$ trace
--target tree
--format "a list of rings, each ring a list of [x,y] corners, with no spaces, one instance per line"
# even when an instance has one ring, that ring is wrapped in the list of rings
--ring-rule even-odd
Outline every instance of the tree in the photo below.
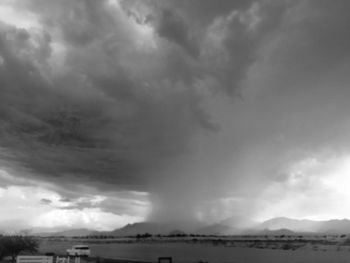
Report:
[[[5,257],[5,250],[4,243],[2,241],[3,237],[4,236],[0,235],[0,260],[3,259],[4,255]]]
[[[32,254],[38,251],[38,242],[34,237],[28,236],[0,236],[0,259],[1,259],[6,256],[11,256],[13,262],[15,262],[17,256],[22,252],[27,252]]]

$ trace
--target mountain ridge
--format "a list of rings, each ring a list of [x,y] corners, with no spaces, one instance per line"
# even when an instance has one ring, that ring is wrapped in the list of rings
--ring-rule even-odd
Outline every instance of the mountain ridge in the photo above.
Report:
[[[299,219],[295,219],[284,217],[278,217],[267,220],[260,224],[260,228],[268,229],[273,230],[284,228],[291,230],[295,232],[310,232],[330,234],[331,233],[337,234],[344,233],[350,233],[350,219],[339,219],[321,220]]]
[[[170,223],[146,222],[140,222],[126,225],[120,228],[109,231],[99,231],[91,229],[82,228],[76,229],[54,229],[57,231],[50,231],[50,229],[39,229],[42,231],[31,231],[33,235],[46,236],[65,236],[69,237],[74,236],[102,235],[123,236],[134,236],[147,233],[154,235],[160,234],[163,235],[168,235],[172,233],[178,232],[190,234],[215,235],[230,235],[249,234],[253,235],[260,234],[265,234],[290,233],[339,234],[350,234],[350,219],[313,220],[307,219],[296,219],[285,217],[277,217],[261,222],[262,223],[249,224],[249,227],[242,227],[241,223],[234,224],[241,221],[230,220],[224,220],[217,223],[209,224],[205,225],[201,223],[196,223],[190,226],[177,226]]]

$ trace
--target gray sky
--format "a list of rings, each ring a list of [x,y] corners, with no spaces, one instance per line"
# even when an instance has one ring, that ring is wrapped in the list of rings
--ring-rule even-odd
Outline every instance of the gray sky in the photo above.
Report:
[[[0,4],[0,206],[0,229],[14,229],[40,227],[82,226],[106,230],[142,220],[167,221],[201,221],[209,223],[232,217],[262,220],[277,216],[319,219],[350,217],[349,190],[350,156],[348,135],[350,131],[350,94],[349,17],[350,5],[349,1],[213,1],[209,0],[175,1],[91,1],[4,0]]]

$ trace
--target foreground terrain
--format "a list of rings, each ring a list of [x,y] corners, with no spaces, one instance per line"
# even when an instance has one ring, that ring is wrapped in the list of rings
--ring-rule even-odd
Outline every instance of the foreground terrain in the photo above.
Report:
[[[145,261],[156,262],[159,257],[172,257],[174,262],[196,262],[203,261],[207,262],[258,263],[291,262],[289,263],[323,262],[345,263],[350,261],[350,243],[346,235],[338,236],[333,236],[238,236],[206,237],[202,236],[198,237],[159,237],[137,238],[81,238],[66,238],[64,237],[42,238],[40,248],[41,253],[53,252],[59,255],[64,255],[66,249],[70,247],[74,244],[88,243],[91,249],[93,257],[98,257],[122,259],[131,259]]]

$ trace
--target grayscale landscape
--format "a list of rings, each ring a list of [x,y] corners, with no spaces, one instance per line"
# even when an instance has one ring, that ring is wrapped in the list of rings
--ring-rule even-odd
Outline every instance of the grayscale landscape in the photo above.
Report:
[[[186,263],[240,263],[321,262],[337,263],[350,261],[350,35],[350,2],[345,0],[14,0],[0,0],[0,263]]]

